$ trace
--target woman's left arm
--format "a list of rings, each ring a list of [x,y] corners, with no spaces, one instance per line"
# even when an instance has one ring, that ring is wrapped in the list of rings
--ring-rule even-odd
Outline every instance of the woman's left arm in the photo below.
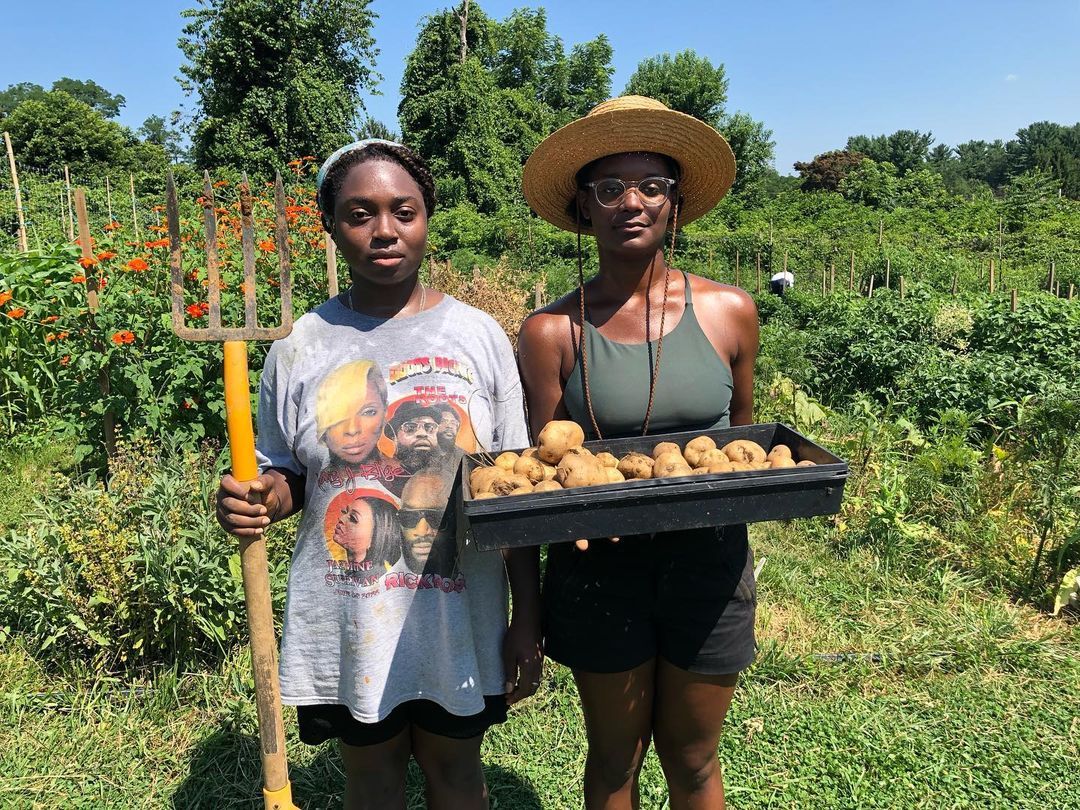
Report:
[[[731,334],[734,345],[731,366],[733,381],[733,390],[730,408],[730,422],[732,426],[751,424],[753,419],[754,368],[759,346],[759,324],[756,306],[750,295],[741,290],[725,291],[724,301],[729,321],[733,327]]]

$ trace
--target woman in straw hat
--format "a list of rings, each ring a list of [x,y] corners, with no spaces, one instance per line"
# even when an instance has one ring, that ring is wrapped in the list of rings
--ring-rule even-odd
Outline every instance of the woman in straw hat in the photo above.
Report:
[[[579,289],[527,318],[519,335],[519,359],[533,433],[551,419],[574,419],[593,439],[742,425],[752,420],[753,367],[759,341],[755,304],[745,292],[676,270],[664,254],[665,243],[673,246],[676,227],[706,214],[729,189],[736,173],[732,151],[722,136],[708,125],[647,98],[631,96],[608,100],[541,142],[524,167],[523,190],[533,210],[544,219],[578,235]],[[717,755],[718,737],[740,673],[754,658],[755,579],[745,525],[551,546],[544,586],[545,649],[548,655],[572,668],[582,701],[589,744],[584,787],[587,808],[637,807],[637,777],[650,740],[655,746],[669,786],[671,808],[723,808],[723,787]],[[599,272],[586,282],[581,272],[580,234],[592,234],[597,244]]]
[[[429,807],[477,810],[488,806],[479,748],[487,728],[506,719],[507,705],[536,691],[540,675],[538,554],[535,549],[502,555],[447,541],[455,537],[453,508],[448,503],[453,466],[439,464],[416,476],[378,449],[385,427],[405,406],[449,404],[462,409],[456,428],[493,451],[527,442],[520,384],[511,343],[492,317],[425,286],[419,279],[435,197],[433,180],[421,158],[400,144],[368,139],[340,148],[325,162],[316,179],[322,222],[350,267],[351,287],[298,319],[290,336],[274,343],[265,360],[260,389],[258,448],[261,476],[246,484],[226,475],[218,493],[218,520],[239,537],[260,534],[270,524],[302,509],[290,571],[280,661],[282,702],[296,706],[301,741],[313,745],[338,739],[345,771],[345,808],[405,808],[407,763],[414,756],[424,773]],[[513,589],[513,614],[508,628],[507,584]]]

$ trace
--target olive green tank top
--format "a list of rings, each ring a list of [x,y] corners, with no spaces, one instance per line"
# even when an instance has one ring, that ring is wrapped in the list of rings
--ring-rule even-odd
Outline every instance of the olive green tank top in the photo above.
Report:
[[[689,278],[683,273],[685,288],[685,310],[677,326],[665,336],[649,429],[650,434],[729,427],[729,414],[733,383],[732,373],[703,332],[694,312]],[[626,344],[607,339],[590,323],[587,313],[584,331],[589,375],[589,390],[596,422],[605,439],[641,435],[648,400],[657,342]],[[579,354],[565,388],[564,399],[570,418],[583,427],[589,439],[595,439],[586,401]]]

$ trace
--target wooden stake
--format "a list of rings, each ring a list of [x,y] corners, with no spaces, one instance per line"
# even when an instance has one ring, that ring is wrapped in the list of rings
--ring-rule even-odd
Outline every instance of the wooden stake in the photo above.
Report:
[[[544,287],[541,281],[537,281],[534,287],[534,309],[539,309],[544,305],[543,302]]]
[[[114,220],[111,202],[111,188],[109,175],[106,175],[106,186],[107,204],[108,214],[110,225]]]
[[[886,265],[885,284],[886,288],[891,288],[891,258],[887,257],[886,260]]]
[[[952,281],[951,296],[955,297],[957,293],[958,276],[954,273]]]
[[[881,247],[883,243],[883,219],[879,219],[879,227],[878,246]]]
[[[325,249],[328,285],[328,298],[335,298],[339,293],[337,265],[336,246],[330,234],[326,232],[325,237]]]
[[[134,235],[135,242],[138,242],[140,238],[136,210],[136,199],[133,178],[133,174],[129,172],[129,180],[131,197],[132,215]]]
[[[906,287],[905,278],[902,274],[900,277],[899,284],[900,300],[903,301],[906,295]]]
[[[849,282],[849,291],[853,291],[854,287],[855,263],[855,252],[851,250],[850,259]]]
[[[1060,281],[1058,281],[1055,285],[1053,292],[1056,297],[1060,297]]]
[[[84,189],[80,187],[75,191],[75,203],[78,220],[79,242],[83,259],[94,260]],[[98,281],[99,273],[91,267],[84,268],[89,316],[93,333],[96,333],[95,316],[99,309],[98,291],[99,285]],[[106,451],[110,458],[115,457],[117,444],[115,418],[110,408],[106,406],[103,416]],[[107,362],[98,370],[98,385],[103,401],[107,402],[110,397],[110,386],[109,367]],[[93,337],[99,352],[106,355],[106,348],[100,337]]]
[[[835,292],[835,280],[836,274],[835,261],[830,262],[830,273],[829,290],[830,294]]]
[[[1070,302],[1073,300],[1074,294],[1074,287],[1075,287],[1074,283],[1070,283],[1069,287],[1068,298]]]
[[[868,299],[872,298],[874,287],[874,282],[875,278],[873,274],[871,274],[869,282],[868,295]]]
[[[1056,269],[1055,262],[1052,261],[1050,264],[1049,279],[1047,290],[1052,292],[1054,288],[1055,280],[1055,271]]]
[[[992,295],[995,290],[995,266],[994,259],[990,259],[989,268],[989,291]]]
[[[1018,303],[1018,292],[1016,288],[1011,289],[1011,303],[1010,308],[1011,312],[1016,312]]]
[[[826,274],[824,268],[822,269],[821,286],[821,291],[823,299],[827,294],[827,283]]]
[[[64,169],[68,216],[68,233],[69,241],[74,241],[75,237],[74,226],[74,217],[72,209],[72,192],[70,180],[69,167],[65,164]]]
[[[12,144],[9,134],[5,130],[4,137],[16,201],[19,243],[21,252],[26,253],[28,249],[27,235],[22,204],[20,187],[17,172]]]

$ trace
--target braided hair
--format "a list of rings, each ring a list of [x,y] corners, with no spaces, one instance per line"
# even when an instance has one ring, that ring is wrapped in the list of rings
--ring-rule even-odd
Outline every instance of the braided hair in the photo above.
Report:
[[[368,161],[379,160],[395,163],[405,170],[420,188],[427,218],[434,213],[436,206],[436,197],[434,181],[424,160],[417,153],[405,146],[385,143],[372,143],[361,149],[346,152],[330,166],[317,193],[317,201],[324,229],[328,232],[333,231],[333,214],[337,197],[349,172],[353,167]]]

